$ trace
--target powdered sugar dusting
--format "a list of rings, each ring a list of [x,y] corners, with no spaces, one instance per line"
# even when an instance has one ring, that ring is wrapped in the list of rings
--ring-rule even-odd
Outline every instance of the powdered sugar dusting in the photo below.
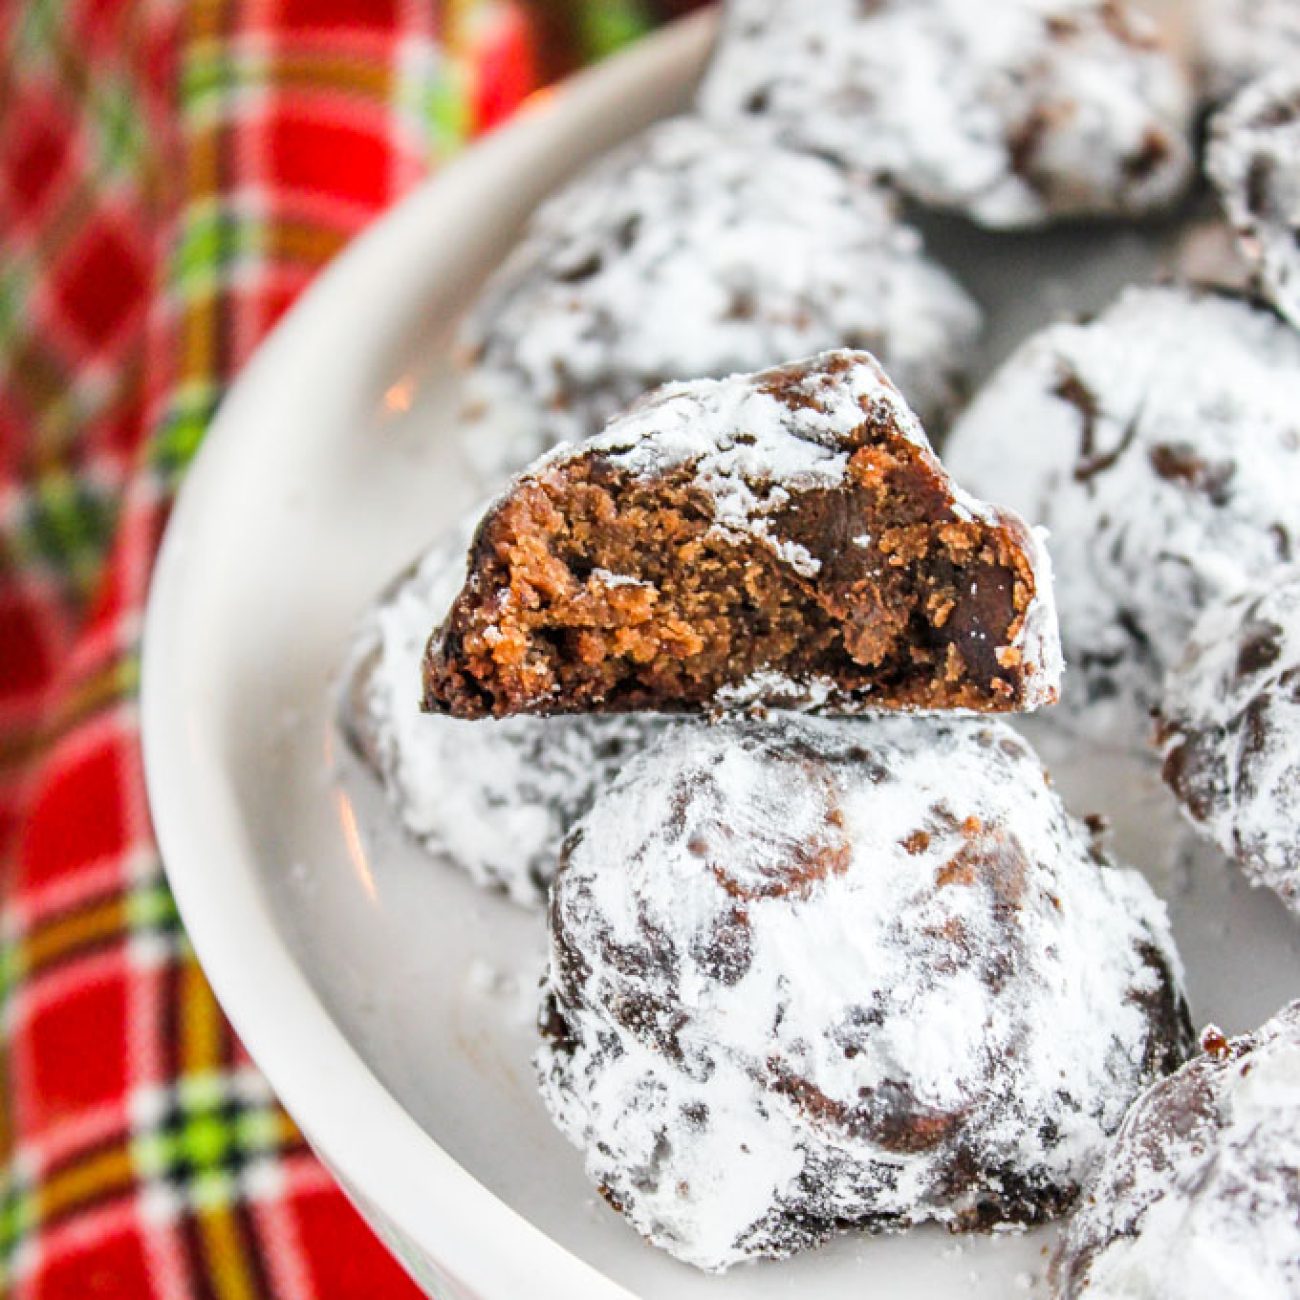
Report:
[[[1292,554],[1300,531],[1300,336],[1268,311],[1225,295],[1174,287],[1132,289],[1091,323],[1053,326],[1027,342],[992,380],[954,430],[945,450],[952,473],[977,491],[996,496],[1033,521],[1049,526],[1062,640],[1071,669],[1061,704],[1073,721],[1100,739],[1144,750],[1165,671],[1180,658],[1195,616],[1207,603],[1233,593]]]
[[[927,420],[938,420],[954,405],[981,322],[978,308],[949,275],[925,256],[918,233],[899,222],[892,200],[881,190],[820,160],[762,144],[693,118],[659,124],[581,176],[536,212],[520,245],[494,276],[461,330],[461,346],[475,361],[466,379],[470,403],[494,418],[467,423],[464,436],[476,461],[488,468],[516,467],[556,442],[588,437],[641,395],[665,382],[754,370],[833,347],[858,345],[876,353]]]
[[[367,615],[350,652],[342,693],[343,725],[373,765],[406,830],[433,855],[450,858],[480,884],[504,890],[517,904],[542,905],[563,837],[606,782],[664,726],[663,720],[633,716],[579,717],[544,720],[526,717],[468,723],[419,711],[421,662],[430,630],[441,621],[462,584],[472,529],[462,526],[434,545]]]
[[[1188,0],[1197,33],[1197,43],[1206,91],[1212,99],[1225,98],[1253,79],[1300,59],[1300,11],[1292,0]]]
[[[957,209],[993,227],[1033,225],[1066,213],[1141,212],[1169,204],[1191,180],[1190,88],[1183,70],[1158,42],[1154,26],[1138,9],[1112,0],[886,0],[730,0],[716,58],[700,95],[701,110],[717,120],[817,152],[886,178],[920,201]]]
[[[1263,292],[1293,324],[1300,324],[1300,146],[1300,46],[1298,42],[1295,65],[1252,83],[1214,118],[1206,167],[1218,190],[1229,221],[1237,233],[1243,254],[1256,267]]]
[[[1276,890],[1295,911],[1300,911],[1300,568],[1277,570],[1255,588],[1208,609],[1194,629],[1186,656],[1169,674],[1161,711],[1165,772],[1190,820],[1226,852],[1240,861],[1252,880]]]
[[[1300,1164],[1300,1003],[1293,1003],[1255,1034],[1230,1041],[1207,1033],[1212,1050],[1148,1092],[1132,1109],[1111,1153],[1096,1174],[1063,1241],[1054,1268],[1061,1300],[1219,1300],[1226,1296],[1263,1300],[1289,1300],[1300,1292],[1300,1195],[1295,1176]]]
[[[762,725],[678,728],[627,768],[576,829],[553,893],[548,1041],[539,1058],[543,1095],[559,1125],[585,1153],[588,1173],[651,1240],[701,1268],[719,1269],[754,1254],[785,1255],[828,1236],[838,1222],[897,1227],[930,1219],[960,1226],[1049,1212],[1066,1201],[1160,1058],[1179,1059],[1182,1030],[1168,971],[1178,969],[1163,909],[1136,873],[1098,863],[1089,833],[1067,816],[1026,744],[1001,723],[904,719],[839,722],[792,717]]]
[[[1034,680],[1035,689],[1034,706],[1040,706],[1056,700],[1055,689],[1064,678],[1066,665],[1062,649],[1055,590],[1056,583],[1049,547],[1050,532],[1041,526],[1031,529],[1032,544],[1027,548],[1032,561],[1036,591],[1039,596],[1027,613],[1014,645],[1025,662],[1041,666]]]
[[[759,537],[781,553],[765,516],[786,507],[793,492],[835,488],[844,484],[850,455],[849,440],[874,409],[912,440],[928,445],[915,417],[872,358],[858,357],[842,382],[823,382],[819,387],[820,409],[795,410],[751,376],[668,386],[634,408],[589,446],[640,477],[688,464],[693,467],[693,481],[712,498],[715,526],[725,533]]]

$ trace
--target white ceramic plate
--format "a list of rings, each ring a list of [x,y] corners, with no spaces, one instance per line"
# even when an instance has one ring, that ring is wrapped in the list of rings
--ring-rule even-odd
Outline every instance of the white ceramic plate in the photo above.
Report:
[[[238,1032],[314,1145],[416,1277],[442,1300],[573,1300],[887,1296],[988,1298],[1040,1293],[1049,1233],[959,1241],[933,1230],[885,1239],[848,1238],[798,1260],[705,1278],[646,1246],[592,1194],[575,1152],[552,1129],[531,1086],[532,1014],[543,941],[541,919],[477,891],[453,869],[428,861],[401,839],[374,788],[355,771],[336,784],[328,685],[358,611],[401,566],[480,494],[450,435],[458,394],[445,360],[451,324],[538,199],[585,160],[685,102],[712,31],[707,18],[682,24],[584,78],[485,143],[382,220],[332,267],[276,332],[225,404],[185,485],[155,578],[145,640],[144,731],[151,804],[171,880],[199,957]],[[1255,1026],[1300,987],[1299,932],[1272,897],[1252,892],[1212,854],[1192,851],[1150,773],[1084,751],[1041,727],[1039,736],[1080,811],[1103,806],[1115,817],[1119,849],[1148,870],[1173,907],[1198,1020],[1218,1019],[1231,1031]],[[930,241],[987,305],[994,320],[985,366],[1056,311],[1100,307],[1122,281],[1147,273],[1160,239],[1109,229],[1006,240],[935,222]]]

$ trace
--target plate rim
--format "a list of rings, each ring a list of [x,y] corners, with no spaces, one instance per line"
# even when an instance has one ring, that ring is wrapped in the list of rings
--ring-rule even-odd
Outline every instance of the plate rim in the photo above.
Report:
[[[623,86],[684,83],[701,61],[717,21],[708,9],[675,22],[598,66],[579,74],[454,160],[375,220],[319,275],[263,342],[228,391],[174,500],[149,585],[142,626],[139,708],[145,787],[159,855],[192,948],[226,1016],[278,1097],[352,1201],[392,1248],[404,1239],[428,1253],[453,1284],[484,1300],[516,1300],[523,1279],[535,1300],[632,1300],[632,1293],[565,1248],[480,1183],[427,1133],[384,1086],[333,1019],[294,958],[258,878],[256,845],[241,833],[237,852],[214,861],[211,814],[202,823],[193,810],[218,802],[228,803],[227,829],[243,831],[234,794],[203,783],[220,776],[220,756],[195,752],[183,706],[184,631],[193,612],[194,539],[207,529],[219,467],[264,428],[288,375],[305,367],[312,333],[367,283],[380,282],[398,266],[394,251],[426,243],[438,211],[546,143],[561,117],[577,122],[616,102]],[[232,962],[231,932],[241,935],[241,963]],[[330,1088],[313,1087],[313,1075],[329,1075]],[[414,1277],[413,1261],[393,1252]]]

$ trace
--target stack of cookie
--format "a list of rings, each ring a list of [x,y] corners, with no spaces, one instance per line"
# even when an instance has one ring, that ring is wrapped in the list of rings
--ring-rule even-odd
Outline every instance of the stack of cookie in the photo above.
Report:
[[[1027,342],[958,419],[980,325],[980,311],[900,216],[913,203],[1004,230],[1077,217],[1133,217],[1169,209],[1194,179],[1192,79],[1142,16],[1120,0],[732,0],[694,114],[655,126],[543,205],[462,326],[467,450],[484,474],[521,470],[490,506],[432,548],[369,612],[348,664],[343,725],[422,844],[523,905],[550,904],[538,1069],[543,1098],[608,1203],[653,1243],[706,1270],[795,1253],[845,1229],[895,1230],[931,1220],[961,1231],[1043,1222],[1081,1204],[1053,1268],[1060,1296],[1290,1295],[1300,1284],[1294,1121],[1300,1110],[1300,1011],[1234,1042],[1209,1030],[1197,1059],[1166,911],[1139,874],[1109,859],[1100,820],[1071,817],[1035,754],[1003,718],[1057,702],[1064,646],[1073,671],[1056,718],[1087,742],[1164,755],[1166,779],[1196,826],[1296,907],[1300,887],[1300,554],[1300,347],[1296,257],[1300,88],[1276,74],[1225,111],[1213,133],[1212,172],[1271,307],[1242,294],[1186,284],[1132,289],[1089,324],[1059,324]],[[1210,43],[1203,80],[1224,94],[1297,46],[1288,5],[1197,0]],[[1050,526],[1057,595],[1040,529]]]
[[[963,1229],[1038,1222],[1062,1211],[1140,1089],[1181,1063],[1191,1040],[1164,911],[1138,874],[1110,865],[1093,832],[1067,815],[1026,743],[990,715],[1029,710],[1056,700],[1061,669],[1049,569],[1041,541],[1014,515],[968,496],[946,475],[909,407],[869,354],[838,352],[754,375],[666,387],[589,442],[553,451],[516,478],[479,523],[465,578],[423,662],[425,708],[463,720],[548,715],[690,714],[634,757],[569,834],[552,887],[540,1074],[545,1100],[608,1200],[651,1240],[704,1269],[792,1253],[846,1227],[897,1228],[932,1219]]]

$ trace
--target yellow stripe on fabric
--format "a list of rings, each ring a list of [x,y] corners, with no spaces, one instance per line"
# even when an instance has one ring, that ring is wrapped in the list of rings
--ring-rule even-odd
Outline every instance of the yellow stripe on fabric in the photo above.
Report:
[[[217,359],[216,334],[216,306],[217,294],[211,284],[205,291],[186,296],[180,328],[180,370],[182,379],[208,378],[214,374]],[[191,142],[187,172],[187,188],[192,204],[202,199],[211,199],[217,196],[220,168],[218,130],[211,129],[198,132]]]
[[[36,1192],[39,1222],[45,1224],[74,1210],[82,1205],[131,1190],[135,1182],[135,1166],[128,1146],[123,1144],[93,1152],[47,1177]]]
[[[113,660],[76,683],[60,706],[53,728],[57,733],[69,730],[107,705],[134,694],[139,682],[139,659],[134,651],[126,651],[122,658]]]
[[[44,748],[47,729],[38,723],[24,728],[16,724],[0,732],[0,778],[21,773]]]
[[[462,54],[469,43],[473,22],[483,7],[483,0],[444,0],[442,36],[445,48],[454,57]]]
[[[258,1300],[258,1287],[244,1257],[244,1247],[232,1213],[228,1208],[201,1208],[196,1214],[210,1276],[209,1281],[217,1300]]]
[[[50,922],[31,931],[24,939],[24,958],[26,970],[29,975],[77,951],[124,934],[127,927],[127,909],[123,896],[116,895],[86,909],[58,916]]]
[[[219,293],[212,286],[185,296],[179,330],[179,380],[210,380],[218,371],[218,318]],[[206,201],[219,201],[222,181],[221,152],[221,122],[211,121],[187,132],[184,194],[187,206],[190,210]],[[190,63],[207,43],[224,44],[230,20],[228,0],[192,0],[187,9],[187,27],[184,59]],[[193,111],[194,103],[182,103],[182,112]]]
[[[221,1066],[222,1025],[221,1014],[211,990],[194,959],[188,956],[182,963],[179,974],[180,988],[179,1062],[182,1076],[205,1074],[217,1069]]]
[[[266,245],[269,257],[277,264],[298,264],[317,270],[336,254],[347,241],[348,234],[313,224],[288,221],[275,221],[266,230]]]
[[[53,719],[23,727],[17,724],[0,733],[0,780],[29,768],[39,755],[65,735],[102,709],[133,693],[138,682],[138,671],[131,660],[113,664],[86,682],[78,685],[75,695],[62,703],[57,716]]]
[[[394,80],[393,70],[388,63],[379,64],[336,54],[291,52],[278,55],[271,65],[270,76],[277,90],[305,90],[313,93],[330,92],[358,95],[385,106],[391,97]]]
[[[60,701],[56,714],[44,727],[40,740],[43,745],[51,745],[92,717],[121,700],[134,695],[139,685],[139,662],[137,652],[131,651],[105,665],[69,687],[66,697]]]

